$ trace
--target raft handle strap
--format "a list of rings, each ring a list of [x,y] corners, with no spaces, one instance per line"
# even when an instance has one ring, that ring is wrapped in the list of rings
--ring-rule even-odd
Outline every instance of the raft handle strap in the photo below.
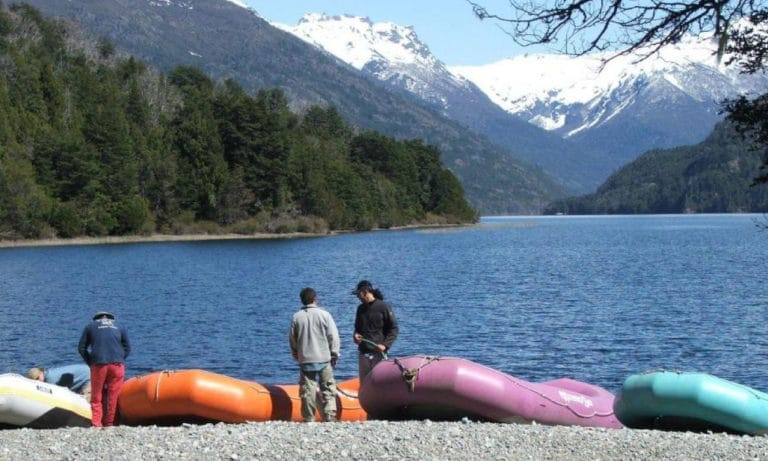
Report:
[[[161,372],[158,376],[156,383],[154,396],[154,400],[155,402],[159,401],[160,387],[160,382],[163,376],[165,375],[169,375],[175,372],[175,370],[171,370],[167,369]]]

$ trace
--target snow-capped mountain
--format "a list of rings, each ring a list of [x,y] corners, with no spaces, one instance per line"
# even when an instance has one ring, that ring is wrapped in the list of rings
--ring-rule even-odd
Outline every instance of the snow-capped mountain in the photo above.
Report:
[[[743,75],[737,67],[718,63],[715,54],[717,42],[705,37],[688,37],[678,44],[666,47],[648,59],[640,60],[640,54],[616,57],[606,62],[611,55],[607,53],[576,57],[557,55],[525,55],[482,66],[466,67],[451,67],[452,71],[473,81],[502,108],[548,130],[593,147],[604,149],[628,160],[647,149],[695,143],[703,139],[720,119],[720,104],[724,99],[743,94],[758,95],[768,90],[768,78],[764,75]]]
[[[304,16],[296,26],[275,25],[326,51],[352,66],[385,82],[391,83],[412,93],[418,94],[426,101],[440,106],[446,112],[451,105],[445,93],[448,88],[470,93],[477,88],[465,78],[452,74],[443,63],[433,56],[426,45],[420,41],[412,27],[398,25],[390,22],[372,23],[368,18],[347,15],[339,16],[328,16],[324,14],[310,13]]]
[[[603,65],[606,54],[575,57],[559,55],[524,55],[482,66],[449,68],[434,57],[412,28],[390,23],[373,23],[366,18],[308,14],[295,26],[280,26],[366,73],[409,92],[438,107],[448,116],[488,136],[495,142],[510,148],[514,153],[538,164],[572,188],[594,188],[615,169],[649,149],[694,144],[704,139],[721,118],[720,101],[741,94],[757,94],[768,91],[768,78],[764,75],[741,75],[738,70],[717,63],[714,54],[716,43],[706,38],[690,38],[646,60],[639,60],[638,56],[618,57]],[[519,121],[527,122],[570,142],[558,146],[539,134],[534,142],[533,131],[521,139]],[[487,98],[515,118],[503,120],[486,106]]]
[[[540,166],[574,192],[593,190],[616,165],[606,165],[605,161],[589,152],[582,151],[580,147],[505,111],[492,101],[477,85],[451,71],[431,53],[427,45],[420,40],[413,28],[387,22],[373,23],[367,18],[352,16],[329,16],[322,14],[306,14],[296,26],[275,25],[322,49],[364,73],[387,84],[390,88],[415,95],[447,116],[485,135],[498,145],[508,148],[513,154]]]

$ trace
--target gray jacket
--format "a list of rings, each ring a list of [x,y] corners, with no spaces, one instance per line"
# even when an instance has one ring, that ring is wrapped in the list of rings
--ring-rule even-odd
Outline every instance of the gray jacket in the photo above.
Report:
[[[293,315],[289,335],[289,341],[292,354],[300,364],[311,363],[322,363],[329,362],[332,357],[339,357],[340,341],[337,327],[330,313],[315,305],[304,306]]]

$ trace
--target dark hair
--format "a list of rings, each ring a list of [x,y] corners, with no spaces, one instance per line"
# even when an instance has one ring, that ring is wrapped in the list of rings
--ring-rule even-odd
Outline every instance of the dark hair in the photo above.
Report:
[[[384,295],[379,289],[375,289],[370,281],[366,280],[361,280],[357,285],[356,289],[353,292],[353,294],[357,294],[362,291],[364,291],[372,293],[375,299],[384,300]]]
[[[317,296],[316,292],[313,288],[307,287],[302,289],[300,293],[300,297],[301,301],[304,305],[308,305],[315,301]]]

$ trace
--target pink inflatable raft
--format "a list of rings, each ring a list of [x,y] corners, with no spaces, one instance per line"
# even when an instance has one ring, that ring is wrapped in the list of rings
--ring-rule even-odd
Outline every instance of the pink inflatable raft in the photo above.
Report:
[[[603,388],[566,378],[539,383],[530,383],[465,359],[449,357],[412,356],[381,361],[365,379],[359,391],[359,398],[370,419],[414,419],[455,420],[463,417],[509,423],[536,423],[550,425],[572,425],[614,428],[623,427],[613,412],[614,395]]]

